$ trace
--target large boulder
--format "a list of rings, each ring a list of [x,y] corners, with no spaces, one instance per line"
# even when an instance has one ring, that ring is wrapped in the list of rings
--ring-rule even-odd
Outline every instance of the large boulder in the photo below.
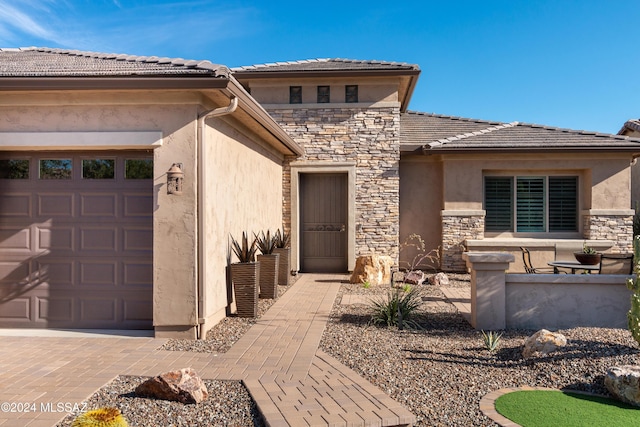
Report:
[[[143,397],[149,397],[163,400],[176,401],[183,403],[199,403],[208,398],[208,392],[206,386],[202,380],[192,368],[184,368],[177,371],[173,371],[161,374],[142,383],[135,390],[136,395]]]
[[[355,267],[350,279],[350,283],[363,283],[367,282],[372,285],[391,284],[391,267],[393,264],[391,257],[382,255],[371,254],[360,256],[356,259]]]
[[[545,329],[541,329],[525,340],[524,346],[522,354],[525,359],[534,356],[544,355],[556,351],[559,347],[563,347],[568,343],[564,335],[557,333],[553,333]]]
[[[612,367],[608,370],[604,380],[605,386],[612,396],[621,401],[636,406],[640,406],[640,366],[634,365],[623,365],[625,366]]]

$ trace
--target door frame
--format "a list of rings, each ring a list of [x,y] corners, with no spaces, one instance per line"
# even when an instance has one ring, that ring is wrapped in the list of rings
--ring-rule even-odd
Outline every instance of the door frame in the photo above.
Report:
[[[347,173],[347,225],[346,229],[347,235],[347,265],[348,271],[352,272],[355,266],[356,228],[355,220],[356,204],[356,162],[319,162],[295,161],[290,164],[291,171],[291,269],[299,272],[301,259],[300,246],[300,175],[307,173]]]

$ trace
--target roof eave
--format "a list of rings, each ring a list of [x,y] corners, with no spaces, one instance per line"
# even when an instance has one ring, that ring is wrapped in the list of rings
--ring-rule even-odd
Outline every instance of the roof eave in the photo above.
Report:
[[[501,154],[524,153],[565,153],[588,152],[605,152],[609,153],[613,152],[626,153],[640,153],[640,143],[638,147],[590,147],[586,146],[576,147],[561,147],[555,148],[551,147],[531,148],[484,148],[480,147],[466,148],[433,148],[423,145],[422,152],[424,155],[445,154]]]
[[[0,91],[9,91],[50,90],[123,90],[146,89],[217,89],[226,88],[229,82],[229,78],[205,76],[98,76],[86,77],[66,76],[62,77],[0,77]]]
[[[302,71],[236,71],[234,74],[238,80],[270,78],[306,78],[329,77],[360,77],[383,76],[416,76],[420,74],[420,69],[407,69],[403,70],[324,70]]]

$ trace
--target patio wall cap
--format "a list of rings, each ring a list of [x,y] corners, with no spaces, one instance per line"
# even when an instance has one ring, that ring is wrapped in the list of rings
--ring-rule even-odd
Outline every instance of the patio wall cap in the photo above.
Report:
[[[594,274],[534,274],[512,273],[507,273],[505,281],[507,285],[511,284],[516,285],[534,284],[538,285],[545,284],[557,286],[558,285],[622,285],[626,286],[627,279],[635,277],[632,275]]]
[[[515,258],[513,254],[507,253],[494,253],[472,252],[466,252],[462,254],[463,258],[469,262],[474,263],[509,263],[514,262]]]

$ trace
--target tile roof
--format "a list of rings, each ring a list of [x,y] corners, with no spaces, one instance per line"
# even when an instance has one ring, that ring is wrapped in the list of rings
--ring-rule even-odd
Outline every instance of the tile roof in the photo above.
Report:
[[[419,66],[402,62],[383,61],[373,60],[358,60],[338,58],[324,58],[322,59],[313,59],[293,61],[268,63],[248,66],[236,67],[230,69],[235,73],[240,74],[250,72],[329,72],[360,71],[420,71]]]
[[[0,49],[0,77],[98,77],[103,76],[200,76],[229,77],[230,73],[229,69],[225,66],[214,64],[208,61],[185,60],[180,58],[163,58],[152,56],[137,56],[133,55],[100,53],[72,50],[30,47],[32,48]]]
[[[403,152],[423,151],[428,152],[459,151],[537,151],[572,150],[611,150],[640,151],[640,139],[623,136],[576,130],[516,122],[510,123],[494,122],[425,113],[408,112],[401,115],[400,132],[401,148]]]
[[[640,132],[640,119],[631,119],[633,120],[629,120],[626,122],[618,133],[620,135],[622,135],[628,130],[639,132]]]

